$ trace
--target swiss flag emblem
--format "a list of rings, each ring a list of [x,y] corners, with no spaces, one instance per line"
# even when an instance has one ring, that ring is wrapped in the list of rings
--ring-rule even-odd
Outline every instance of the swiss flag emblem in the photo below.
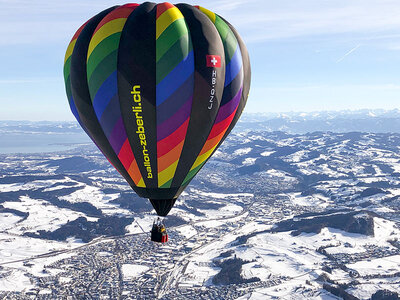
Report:
[[[206,63],[207,67],[221,68],[221,57],[218,55],[206,55]]]

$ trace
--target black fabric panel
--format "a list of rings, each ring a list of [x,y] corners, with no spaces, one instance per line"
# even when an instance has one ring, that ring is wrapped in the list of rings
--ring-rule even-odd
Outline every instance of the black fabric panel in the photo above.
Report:
[[[122,32],[119,46],[117,74],[118,78],[118,92],[123,120],[134,155],[146,186],[146,191],[141,187],[139,196],[150,197],[153,189],[158,187],[157,163],[156,104],[156,4],[147,2],[139,6],[131,13],[126,22]],[[145,140],[142,135],[140,126],[144,128]],[[143,120],[143,125],[138,125],[137,120]],[[137,93],[139,90],[141,94],[130,94],[133,90]],[[134,99],[138,100],[140,95],[140,105]]]
[[[177,199],[156,199],[158,200],[153,199],[149,199],[154,208],[159,216],[166,216],[172,208],[176,200]]]
[[[244,76],[243,89],[243,97],[244,102],[243,104],[242,100],[240,104],[244,107],[247,101],[250,89],[251,81],[251,70],[250,59],[248,51],[241,37],[237,31],[230,23],[225,20],[224,20],[228,25],[236,37],[237,40],[239,44],[242,55],[243,63]]]
[[[233,129],[241,115],[245,106],[246,105],[249,93],[251,80],[251,73],[250,60],[248,52],[246,47],[241,37],[234,27],[231,24],[221,17],[227,24],[230,28],[234,34],[238,42],[241,51],[242,57],[242,68],[241,72],[244,72],[243,81],[243,89],[241,98],[237,110],[233,119],[231,123],[220,142],[216,149],[219,147]]]
[[[176,6],[180,10],[184,17],[189,29],[193,45],[195,65],[194,90],[191,114],[185,141],[175,175],[172,182],[172,187],[179,187],[178,196],[182,191],[181,185],[200,152],[205,143],[214,123],[220,104],[224,87],[225,75],[225,61],[224,48],[218,32],[214,25],[207,16],[195,7],[185,4],[177,4]],[[222,62],[220,68],[207,67],[206,62],[206,55],[217,55],[221,56]],[[211,89],[215,89],[215,93],[212,104],[210,102]],[[216,72],[216,83],[212,84],[213,72]]]
[[[100,125],[92,105],[87,81],[86,62],[89,43],[95,29],[102,19],[110,12],[119,6],[114,6],[98,14],[91,19],[83,29],[76,42],[73,53],[71,57],[71,69],[70,73],[71,83],[71,90],[74,102],[85,130],[103,153],[134,190],[136,190],[136,186],[115,153],[105,135]]]
[[[137,187],[136,191],[140,197],[152,199],[170,199],[177,198],[179,188],[178,187],[168,188],[143,188]]]

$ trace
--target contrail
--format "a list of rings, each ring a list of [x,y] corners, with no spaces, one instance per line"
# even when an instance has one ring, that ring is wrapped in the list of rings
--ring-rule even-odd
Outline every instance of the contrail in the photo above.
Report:
[[[357,46],[353,48],[344,55],[339,59],[335,62],[338,63],[342,61],[342,60],[353,52],[361,46],[361,44],[357,45]]]

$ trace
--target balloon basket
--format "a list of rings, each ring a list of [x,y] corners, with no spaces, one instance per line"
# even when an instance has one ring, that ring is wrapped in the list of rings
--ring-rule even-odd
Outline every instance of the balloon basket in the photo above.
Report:
[[[158,217],[157,220],[154,221],[153,224],[151,232],[151,241],[161,243],[166,243],[168,240],[168,236],[166,228],[162,220]]]

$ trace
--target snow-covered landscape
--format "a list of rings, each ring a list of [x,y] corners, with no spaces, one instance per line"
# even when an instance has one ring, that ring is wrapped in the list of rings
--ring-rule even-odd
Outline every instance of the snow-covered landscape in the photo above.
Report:
[[[29,131],[48,136],[53,127],[60,135],[65,130],[71,137],[66,148],[48,152],[36,151],[15,154],[2,147],[0,157],[0,298],[7,299],[155,299],[382,299],[382,295],[395,295],[400,292],[400,134],[385,132],[338,132],[330,131],[291,133],[262,128],[257,115],[245,115],[244,119],[181,195],[165,221],[169,235],[168,243],[161,245],[150,242],[149,232],[156,216],[149,202],[136,195],[96,148],[85,139],[72,123],[55,126],[47,124],[0,123],[0,135],[28,135]],[[383,118],[376,114],[358,114],[356,118]],[[341,114],[332,118],[332,128],[338,119],[351,118]],[[303,116],[284,116],[296,120]]]

